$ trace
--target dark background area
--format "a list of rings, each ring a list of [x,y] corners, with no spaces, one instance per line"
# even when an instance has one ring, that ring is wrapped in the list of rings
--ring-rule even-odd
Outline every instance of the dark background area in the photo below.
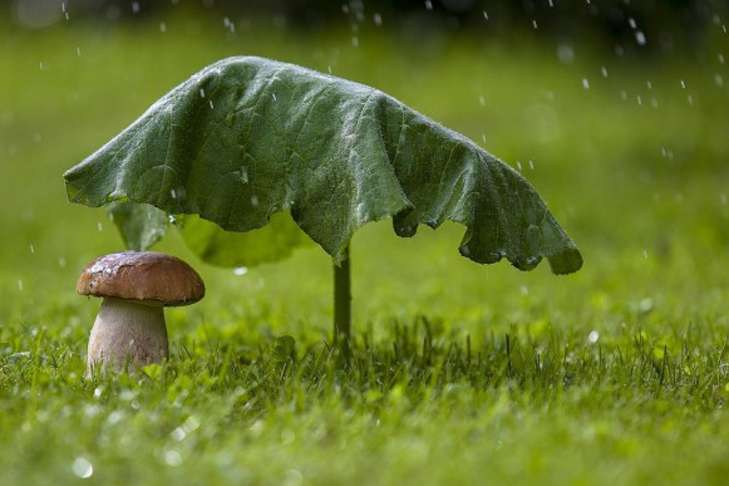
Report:
[[[233,29],[239,22],[248,23],[265,17],[291,28],[306,30],[348,26],[355,30],[384,25],[388,27],[429,32],[442,31],[459,31],[481,35],[513,33],[537,29],[544,35],[558,39],[570,39],[589,33],[591,40],[604,42],[619,51],[634,50],[645,55],[670,54],[692,50],[712,26],[726,29],[726,3],[715,0],[534,0],[512,1],[444,0],[353,0],[344,2],[321,0],[177,0],[165,1],[139,0],[15,0],[6,2],[4,8],[17,26],[33,29],[42,29],[62,21],[65,15],[73,15],[75,20],[91,19],[95,22],[131,22],[167,15],[176,10],[199,11],[200,16],[220,15]]]

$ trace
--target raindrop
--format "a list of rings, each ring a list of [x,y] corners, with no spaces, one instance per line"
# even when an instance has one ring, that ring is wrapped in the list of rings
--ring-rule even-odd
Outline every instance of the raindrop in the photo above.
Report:
[[[648,259],[648,253],[647,249],[643,249],[643,250],[642,254],[644,259]]]
[[[277,100],[276,94],[274,93],[272,93],[272,98],[275,103]]]
[[[135,14],[139,13],[140,9],[140,5],[139,2],[135,1],[131,3],[131,5],[132,13]]]
[[[352,46],[356,48],[359,46],[359,40],[357,36],[353,36],[352,39]]]
[[[719,53],[717,56],[718,62],[721,64],[725,64],[725,58],[723,54]]]
[[[211,109],[214,109],[214,104],[211,98],[209,101],[209,105]]]
[[[80,47],[76,47],[76,53],[79,58],[81,55],[81,51]]]
[[[240,266],[242,267],[237,267],[233,269],[233,274],[236,276],[243,276],[247,274],[248,272],[248,268],[244,266]]]
[[[536,20],[537,19],[533,19],[532,21],[532,25],[533,29],[537,30],[538,28],[538,24]]]
[[[688,95],[687,100],[687,101],[689,105],[693,105],[694,104],[694,100],[692,95]]]
[[[165,463],[169,466],[174,467],[178,466],[182,464],[182,456],[178,451],[174,450],[167,450],[164,454],[164,459]]]
[[[433,5],[431,0],[425,0],[425,8],[428,10],[433,10]]]
[[[727,205],[727,203],[728,199],[726,194],[722,193],[720,196],[720,201],[722,205]]]
[[[185,430],[181,427],[178,427],[173,430],[171,434],[170,434],[175,441],[180,442],[184,440],[186,438],[187,434]]]
[[[483,10],[482,13],[485,20],[487,21],[489,20],[489,16],[487,11],[485,10]]]
[[[646,86],[648,90],[652,90],[653,86],[651,81],[647,80],[646,82]]]
[[[590,88],[590,84],[588,79],[587,78],[583,78],[582,81],[582,85],[585,90],[591,89]]]
[[[160,30],[160,32],[165,33],[167,31],[167,27],[165,22],[160,22],[159,28]]]
[[[482,95],[480,95],[479,98],[479,103],[481,106],[485,106],[485,97]]]
[[[528,163],[531,170],[534,170],[535,168],[533,160],[529,159],[531,160],[528,160]]]
[[[639,95],[636,96],[636,101],[638,105],[642,105],[642,97]]]
[[[205,98],[206,94],[205,95],[205,91],[202,87],[201,89],[200,87],[199,92],[201,98]]]
[[[654,108],[658,108],[659,104],[657,98],[653,97],[651,99],[651,106]]]
[[[637,28],[637,24],[634,18],[630,17],[628,20],[629,27],[630,26],[632,29],[636,29]]]
[[[64,268],[65,268],[66,264],[66,259],[63,257],[59,257],[58,262],[59,267]]]
[[[551,9],[552,8],[554,7],[554,1],[552,0],[548,0],[548,5]]]
[[[594,344],[598,342],[600,335],[598,331],[594,330],[592,330],[588,335],[588,341],[590,344]]]
[[[98,231],[101,232],[103,231],[103,226],[101,222],[97,222],[97,224],[96,226]]]
[[[22,279],[18,279],[17,282],[17,284],[18,290],[22,292],[24,289],[24,285]]]
[[[722,76],[718,73],[716,75],[715,73],[714,80],[715,83],[718,87],[722,87],[724,85],[724,81]]]
[[[168,214],[168,221],[170,224],[174,224],[176,223],[176,219],[174,215],[170,214],[169,216]]]
[[[575,54],[573,47],[568,44],[560,44],[557,48],[557,56],[560,62],[565,64],[569,64],[573,62]]]
[[[31,243],[29,246],[29,250],[31,254],[34,254],[35,252],[35,248],[34,244]]]
[[[647,43],[647,39],[645,35],[642,31],[636,31],[635,35],[636,39],[636,41],[639,45],[643,46]]]
[[[250,199],[251,204],[255,207],[257,207],[259,203],[259,200],[257,196],[256,195],[252,195]]]
[[[86,479],[92,476],[94,471],[92,463],[89,460],[82,456],[78,456],[80,457],[75,458],[72,464],[72,470],[74,474],[78,477],[82,479]]]
[[[684,80],[680,80],[680,84],[682,89],[686,89],[687,86]]]
[[[626,91],[625,90],[621,90],[620,95],[622,100],[627,100],[628,96]]]
[[[608,71],[606,67],[604,66],[602,66],[601,69],[601,73],[603,77],[607,78],[608,76]]]
[[[376,12],[373,16],[373,21],[376,26],[381,26],[382,24],[383,23],[381,14],[377,13]]]
[[[516,161],[517,168],[521,173],[522,169],[522,165],[520,161]]]

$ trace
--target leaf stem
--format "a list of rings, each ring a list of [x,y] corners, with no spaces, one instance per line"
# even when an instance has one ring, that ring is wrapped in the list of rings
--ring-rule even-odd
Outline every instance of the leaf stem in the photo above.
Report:
[[[334,264],[334,338],[335,344],[341,344],[343,351],[347,352],[349,347],[349,342],[351,334],[351,280],[350,269],[349,246],[345,250],[344,258],[339,265]]]

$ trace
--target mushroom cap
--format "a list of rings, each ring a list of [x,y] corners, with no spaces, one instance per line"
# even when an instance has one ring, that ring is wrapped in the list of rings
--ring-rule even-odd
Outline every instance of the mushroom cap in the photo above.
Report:
[[[89,263],[82,272],[77,283],[76,289],[79,294],[100,297],[112,297],[121,299],[168,306],[179,306],[191,304],[203,298],[205,293],[204,283],[196,271],[179,258],[157,252],[143,252],[130,251],[106,255],[98,258]]]

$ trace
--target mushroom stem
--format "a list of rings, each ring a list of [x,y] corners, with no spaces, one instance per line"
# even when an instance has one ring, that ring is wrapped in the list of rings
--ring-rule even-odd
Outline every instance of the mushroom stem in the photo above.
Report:
[[[126,300],[106,297],[103,301],[91,331],[88,346],[87,370],[90,374],[95,366],[111,365],[115,368],[122,368],[127,364],[136,367],[164,360],[168,355],[168,343],[163,306],[137,303]]]

